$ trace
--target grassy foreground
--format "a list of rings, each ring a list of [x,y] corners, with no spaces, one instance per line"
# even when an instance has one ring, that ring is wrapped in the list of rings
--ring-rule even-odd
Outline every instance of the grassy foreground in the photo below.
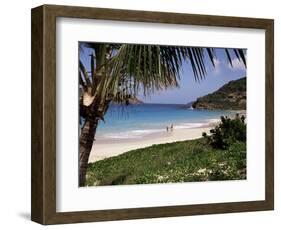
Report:
[[[133,150],[118,156],[109,158],[93,163],[89,163],[86,178],[86,186],[101,185],[141,184],[180,182],[208,181],[229,180],[235,180],[246,179],[246,142],[236,142],[232,144],[225,150],[212,148],[203,137],[199,139],[156,145],[141,149]]]

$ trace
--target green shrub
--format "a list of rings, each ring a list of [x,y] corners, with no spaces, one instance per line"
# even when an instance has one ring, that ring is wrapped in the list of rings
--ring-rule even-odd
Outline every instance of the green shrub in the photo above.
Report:
[[[221,121],[215,128],[210,130],[211,135],[210,133],[209,137],[205,132],[202,135],[212,147],[220,149],[226,149],[232,144],[238,141],[241,142],[246,142],[246,129],[245,116],[239,116],[239,114],[236,114],[236,117],[233,119],[226,117],[228,116],[223,116],[221,117]]]

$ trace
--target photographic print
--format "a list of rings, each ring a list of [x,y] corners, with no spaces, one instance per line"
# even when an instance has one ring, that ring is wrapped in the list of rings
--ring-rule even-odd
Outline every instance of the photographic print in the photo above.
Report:
[[[43,5],[32,9],[31,18],[32,57],[31,86],[32,115],[31,182],[31,220],[41,224],[57,224],[197,215],[274,210],[274,19],[239,17],[109,9],[73,6]]]
[[[197,182],[207,181],[238,180],[246,179],[246,57],[247,50],[234,48],[191,47],[133,44],[113,44],[89,42],[79,42],[79,182],[79,186],[95,186],[141,184]]]

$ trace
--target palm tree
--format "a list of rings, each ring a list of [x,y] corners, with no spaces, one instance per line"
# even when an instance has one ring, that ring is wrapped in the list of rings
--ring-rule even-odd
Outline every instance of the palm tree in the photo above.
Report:
[[[90,71],[87,70],[81,60],[79,62],[79,74],[80,96],[79,104],[80,114],[83,120],[80,131],[79,146],[79,186],[84,186],[89,156],[95,137],[97,127],[100,120],[104,120],[104,116],[108,109],[110,103],[112,102],[129,104],[129,99],[136,96],[141,90],[145,96],[151,94],[156,91],[179,86],[180,73],[183,62],[190,62],[196,82],[202,80],[206,75],[207,71],[205,66],[206,58],[215,66],[215,49],[211,48],[185,47],[162,46],[156,45],[111,44],[92,43],[80,43],[79,49],[83,49],[84,45],[92,50],[90,57]],[[246,65],[246,61],[244,53],[242,49],[225,49],[225,54],[231,66],[232,64],[232,58],[231,54],[234,55]]]

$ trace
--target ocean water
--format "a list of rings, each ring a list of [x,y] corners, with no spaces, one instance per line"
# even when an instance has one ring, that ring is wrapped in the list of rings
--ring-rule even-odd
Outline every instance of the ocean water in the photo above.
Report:
[[[166,127],[173,125],[174,129],[188,129],[205,126],[212,121],[219,119],[223,115],[234,115],[235,111],[211,110],[199,110],[187,108],[187,105],[159,104],[144,104],[124,106],[114,104],[110,106],[105,116],[105,122],[101,121],[100,122],[97,129],[96,138],[123,139],[140,138],[156,133],[166,132]]]

